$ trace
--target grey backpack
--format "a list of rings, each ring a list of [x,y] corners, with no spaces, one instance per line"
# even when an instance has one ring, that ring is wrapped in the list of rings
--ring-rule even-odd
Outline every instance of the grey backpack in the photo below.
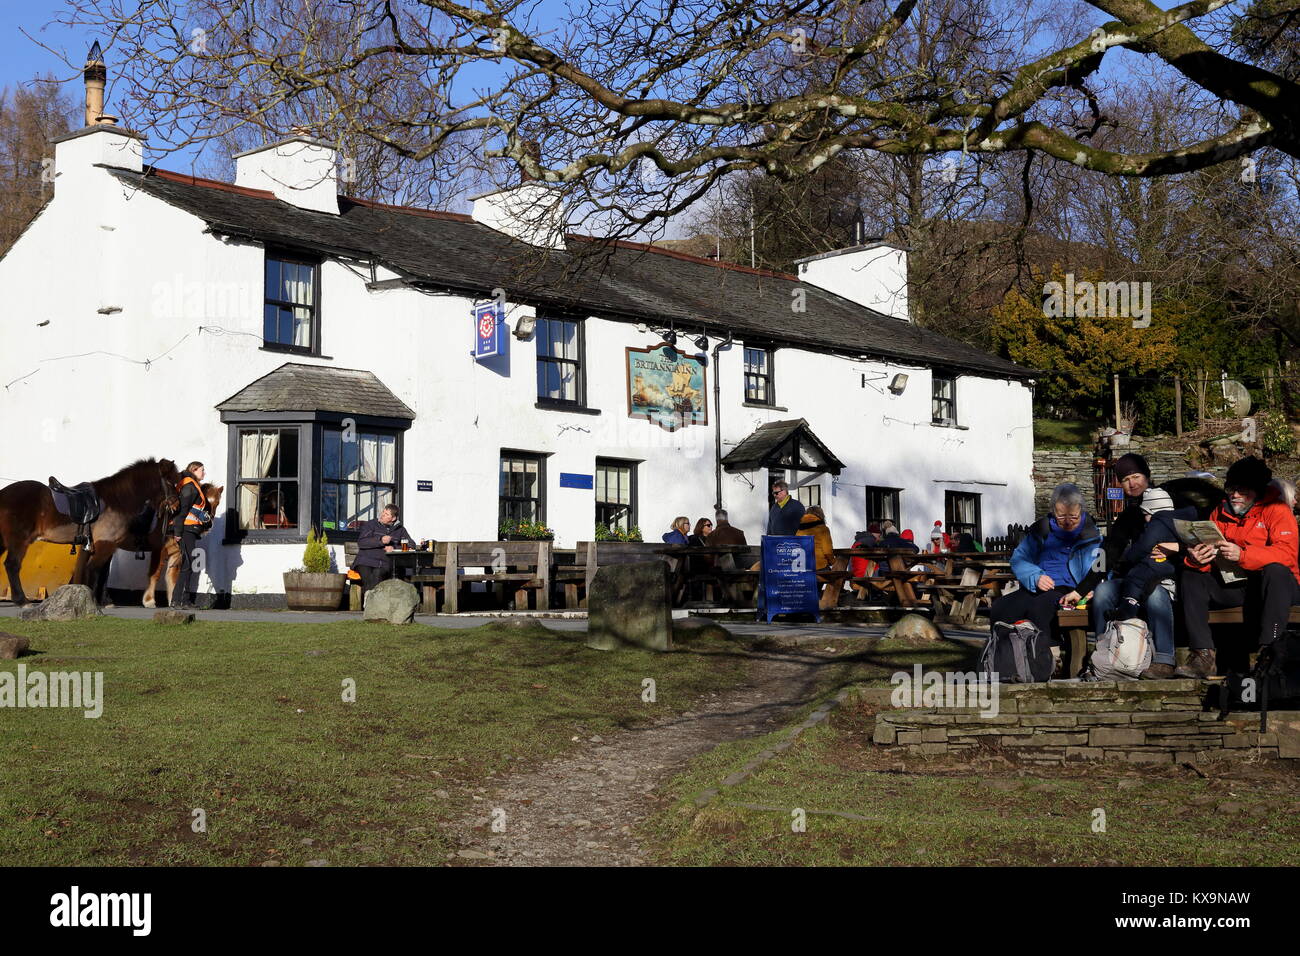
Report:
[[[988,642],[981,658],[981,671],[1000,682],[1024,683],[1046,682],[1050,679],[1055,667],[1049,640],[1032,621],[1021,620],[1013,623],[1000,622],[993,624]]]
[[[1135,680],[1152,665],[1153,648],[1147,623],[1139,617],[1125,620],[1112,620],[1098,638],[1090,663],[1090,676],[1096,680]]]

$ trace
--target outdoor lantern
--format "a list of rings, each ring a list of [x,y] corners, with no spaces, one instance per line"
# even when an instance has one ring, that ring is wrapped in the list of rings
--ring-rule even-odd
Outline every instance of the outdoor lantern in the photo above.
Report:
[[[908,375],[904,373],[899,373],[894,376],[889,386],[890,391],[896,395],[901,395],[905,389],[908,381]]]
[[[518,319],[513,333],[515,337],[521,340],[526,340],[533,334],[536,321],[535,315],[523,315]]]
[[[707,351],[708,345],[708,338],[706,334],[702,334],[693,341],[696,347],[702,351]]]

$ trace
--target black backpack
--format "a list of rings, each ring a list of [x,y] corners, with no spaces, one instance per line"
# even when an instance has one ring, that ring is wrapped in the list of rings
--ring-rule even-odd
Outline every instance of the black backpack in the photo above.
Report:
[[[1049,639],[1031,621],[1022,620],[1012,623],[998,622],[992,626],[989,639],[980,661],[981,671],[991,677],[996,674],[999,682],[1026,683],[1047,682],[1055,669]]]
[[[1231,710],[1259,710],[1261,714],[1260,733],[1267,733],[1267,717],[1269,708],[1288,705],[1288,710],[1300,704],[1300,635],[1288,631],[1259,649],[1256,666],[1248,673],[1234,672],[1227,675],[1221,686],[1211,688],[1206,704],[1207,711],[1217,702],[1220,711],[1219,720],[1225,719]]]

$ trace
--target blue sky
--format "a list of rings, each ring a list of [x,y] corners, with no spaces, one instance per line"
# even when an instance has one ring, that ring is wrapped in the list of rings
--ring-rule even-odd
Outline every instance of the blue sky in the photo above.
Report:
[[[57,25],[47,29],[42,28],[65,8],[61,0],[0,0],[0,86],[12,86],[49,71],[60,76],[68,75],[68,68],[54,55],[20,33],[24,29],[34,38],[56,49],[66,51],[75,61],[83,57],[91,42],[89,34]]]

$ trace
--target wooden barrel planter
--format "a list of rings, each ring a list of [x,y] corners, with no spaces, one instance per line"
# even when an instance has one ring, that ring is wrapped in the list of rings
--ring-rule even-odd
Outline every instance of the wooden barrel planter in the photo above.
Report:
[[[292,610],[314,610],[337,611],[343,606],[347,577],[345,573],[325,573],[285,572],[283,575],[287,607]]]

